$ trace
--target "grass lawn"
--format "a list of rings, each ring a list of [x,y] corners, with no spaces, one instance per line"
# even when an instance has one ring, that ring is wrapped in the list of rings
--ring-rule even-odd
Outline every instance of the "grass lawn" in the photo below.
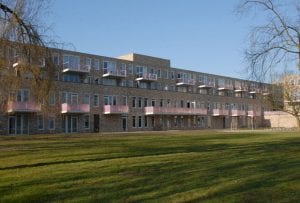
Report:
[[[300,202],[300,132],[226,132],[184,131],[180,132],[140,133],[107,135],[89,134],[26,136],[12,137],[0,136],[0,202],[51,202],[55,201],[90,202],[187,202]]]

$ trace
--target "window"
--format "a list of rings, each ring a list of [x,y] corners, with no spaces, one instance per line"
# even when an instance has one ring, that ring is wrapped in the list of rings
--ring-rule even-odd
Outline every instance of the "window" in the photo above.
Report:
[[[136,97],[132,97],[132,107],[136,107]]]
[[[174,71],[171,71],[171,79],[174,80]]]
[[[89,115],[85,115],[87,116],[84,116],[84,127],[85,129],[89,129],[90,127],[90,119]]]
[[[113,79],[103,78],[103,85],[112,86],[116,86],[117,82],[116,84],[116,80]]]
[[[144,98],[144,107],[147,107],[148,105],[148,98]]]
[[[69,82],[80,83],[80,76],[79,75],[69,74],[65,74],[64,72],[63,77],[63,81],[65,82]]]
[[[80,66],[80,58],[79,56],[67,55],[65,54],[63,57],[63,64],[64,68],[68,68],[78,70]]]
[[[37,118],[37,122],[38,130],[43,130],[44,128],[44,119],[42,115],[38,115]]]
[[[100,63],[99,59],[95,59],[94,62],[95,71],[96,70],[100,70]]]
[[[168,79],[168,71],[166,69],[164,72],[164,78],[167,79]]]
[[[155,99],[152,99],[151,104],[151,106],[155,107],[156,101]]]
[[[105,74],[111,71],[116,71],[116,62],[112,61],[104,61],[103,72]]]
[[[90,96],[88,95],[84,95],[83,102],[83,104],[90,104]]]
[[[123,96],[122,99],[122,105],[127,106],[127,96]]]
[[[133,74],[133,65],[132,64],[128,64],[128,72],[129,74]]]
[[[54,53],[52,58],[53,62],[55,65],[59,65],[59,54],[58,53]]]
[[[138,99],[138,107],[141,108],[142,106],[142,98],[140,96]]]
[[[161,78],[161,69],[158,69],[157,72],[157,77],[160,78]]]
[[[142,126],[142,116],[138,116],[138,127],[141,128]]]
[[[180,107],[183,108],[184,106],[184,101],[182,99],[180,102]]]
[[[148,117],[146,116],[144,116],[144,127],[147,128],[148,126]]]
[[[163,99],[160,99],[160,107],[163,107]]]
[[[49,99],[49,104],[51,105],[55,105],[55,94],[50,94]]]
[[[94,96],[94,101],[93,102],[95,107],[98,107],[99,105],[99,96],[100,95],[96,94]]]
[[[136,117],[134,116],[132,116],[132,127],[135,128],[136,126]]]
[[[104,98],[104,105],[114,105],[115,107],[116,103],[116,99],[117,100],[115,95],[105,95]]]
[[[48,122],[48,129],[50,130],[54,130],[55,128],[55,118],[53,117],[49,117]]]

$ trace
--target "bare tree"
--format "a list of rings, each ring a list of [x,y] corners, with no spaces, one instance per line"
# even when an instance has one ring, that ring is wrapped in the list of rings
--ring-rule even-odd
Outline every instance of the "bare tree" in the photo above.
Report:
[[[287,1],[265,0],[242,0],[238,7],[237,11],[244,14],[250,11],[258,11],[260,14],[268,16],[265,24],[254,27],[250,34],[250,46],[245,52],[245,57],[246,61],[249,65],[246,70],[251,78],[258,81],[265,81],[267,75],[272,73],[277,66],[283,71],[283,64],[288,63],[289,65],[298,62],[298,69],[300,69],[300,1],[298,0],[293,1],[289,0]],[[285,4],[281,6],[279,3]],[[285,8],[287,12],[284,12]]]
[[[0,95],[2,98],[2,104],[5,104],[9,96],[10,92],[24,86],[30,89],[32,94],[37,101],[41,102],[43,98],[47,97],[52,87],[53,89],[53,81],[55,70],[55,66],[51,59],[51,52],[48,47],[51,45],[42,34],[43,24],[39,20],[41,16],[45,11],[46,1],[26,0],[0,0]]]

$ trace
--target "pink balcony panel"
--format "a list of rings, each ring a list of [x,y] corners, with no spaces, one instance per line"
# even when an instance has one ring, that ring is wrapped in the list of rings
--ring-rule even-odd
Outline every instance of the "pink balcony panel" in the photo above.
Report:
[[[257,111],[250,110],[247,112],[249,118],[250,117],[254,117],[261,116],[261,112]]]
[[[240,110],[232,109],[231,112],[231,116],[245,116],[246,115],[246,111],[242,110]]]
[[[127,114],[129,111],[129,107],[126,105],[105,105],[103,110],[104,114]]]
[[[90,105],[88,104],[71,104],[63,103],[61,106],[61,113],[81,113],[81,114],[85,113],[89,113],[90,111]]]
[[[29,112],[27,113],[34,112],[40,112],[41,110],[41,104],[38,104],[34,102],[19,102],[9,101],[7,104],[7,112],[11,113],[16,112]]]
[[[229,110],[225,109],[213,109],[212,114],[214,116],[228,116],[229,114]]]
[[[154,107],[150,106],[152,107],[145,107],[145,114],[148,115],[207,115],[207,109],[201,108],[184,108],[166,107]]]
[[[137,76],[136,80],[139,81],[151,81],[149,82],[153,81],[157,81],[157,74],[147,73],[148,74],[144,74]]]
[[[105,73],[104,73],[102,77],[115,78],[122,78],[126,77],[126,70],[109,70]]]
[[[176,86],[177,84],[178,86],[183,85],[192,86],[196,84],[196,81],[193,79],[180,78],[178,79],[177,80]]]

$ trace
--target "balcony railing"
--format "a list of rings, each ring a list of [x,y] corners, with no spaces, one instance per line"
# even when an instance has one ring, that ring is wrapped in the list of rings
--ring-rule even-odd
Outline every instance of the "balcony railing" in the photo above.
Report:
[[[261,112],[260,111],[248,110],[247,113],[248,117],[254,117],[261,116]]]
[[[105,114],[127,114],[129,111],[129,107],[126,105],[105,105],[103,108],[104,115]]]
[[[61,104],[61,113],[80,113],[78,114],[89,113],[90,111],[90,105],[88,104],[72,104],[65,103]]]
[[[194,79],[180,78],[176,80],[178,81],[177,82],[176,85],[179,86],[181,85],[192,86],[196,84],[196,81]]]
[[[258,88],[250,88],[249,93],[252,94],[260,94],[261,92],[262,91]]]
[[[126,70],[107,70],[107,72],[103,74],[102,78],[103,77],[114,78],[122,78],[126,77]]]
[[[201,108],[185,108],[167,107],[155,107],[149,106],[151,107],[145,107],[145,114],[148,115],[207,115],[207,109]]]
[[[83,73],[88,73],[90,72],[91,66],[87,65],[80,65],[80,64],[74,67],[69,65],[70,64],[67,63],[63,64],[63,72],[68,72]]]
[[[137,75],[137,76],[136,80],[139,81],[148,81],[152,82],[153,81],[157,81],[157,74],[148,73],[146,74],[141,74]]]
[[[245,110],[241,110],[233,109],[231,111],[231,116],[245,116],[246,115],[246,111]]]
[[[228,116],[229,114],[229,110],[227,109],[213,109],[212,114],[214,116]]]
[[[233,91],[238,92],[247,92],[248,90],[248,88],[244,86],[235,86],[235,90]]]
[[[9,113],[26,112],[30,113],[39,112],[41,111],[41,104],[38,104],[34,102],[19,102],[9,101],[7,104],[7,112]]]
[[[219,91],[224,90],[233,90],[233,85],[227,84],[219,84],[218,86],[218,90],[221,90]]]
[[[199,88],[214,88],[215,87],[215,83],[213,82],[200,82]]]

